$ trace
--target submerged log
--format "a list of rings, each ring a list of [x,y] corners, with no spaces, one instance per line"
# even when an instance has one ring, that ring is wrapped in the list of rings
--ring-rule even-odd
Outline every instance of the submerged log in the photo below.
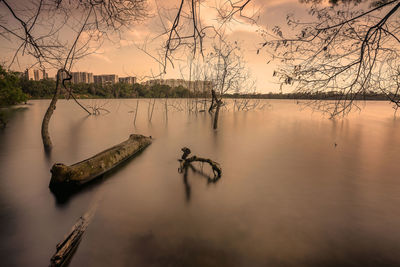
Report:
[[[151,138],[142,135],[132,134],[129,139],[98,154],[88,159],[69,166],[59,163],[54,164],[51,170],[52,175],[49,187],[53,188],[61,186],[70,185],[74,186],[83,184],[90,181],[99,176],[112,169],[121,163],[144,149],[153,142]]]

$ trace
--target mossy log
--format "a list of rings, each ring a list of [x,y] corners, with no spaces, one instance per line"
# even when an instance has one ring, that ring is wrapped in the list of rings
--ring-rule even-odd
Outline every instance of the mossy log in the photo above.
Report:
[[[144,149],[153,142],[152,141],[151,137],[135,134],[131,134],[129,139],[119,144],[99,153],[93,157],[69,166],[59,163],[54,164],[51,170],[52,175],[50,183],[50,188],[62,187],[66,185],[80,185],[90,181],[99,176],[112,169],[121,163]]]

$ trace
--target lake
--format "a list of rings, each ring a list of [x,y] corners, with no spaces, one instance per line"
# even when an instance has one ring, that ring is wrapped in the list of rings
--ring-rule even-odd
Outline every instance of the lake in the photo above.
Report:
[[[212,120],[208,113],[186,112],[187,100],[169,100],[168,119],[165,112],[165,100],[157,100],[151,121],[148,117],[149,101],[141,98],[135,126],[134,119],[135,99],[119,100],[81,100],[85,105],[103,105],[111,113],[97,116],[88,116],[72,101],[60,100],[50,124],[50,133],[54,147],[49,155],[44,152],[40,135],[41,120],[48,105],[48,100],[30,101],[26,108],[16,111],[7,127],[0,131],[0,251],[2,266],[46,266],[55,251],[55,246],[95,201],[99,201],[97,211],[71,261],[70,266],[400,266],[400,116],[395,119],[390,103],[368,101],[361,113],[355,112],[343,119],[332,120],[291,100],[262,100],[263,109],[237,112],[221,109],[218,130],[212,130]],[[71,164],[87,158],[113,145],[126,140],[131,133],[151,135],[155,141],[146,150],[116,170],[65,199],[56,198],[48,188],[51,166],[57,162]],[[219,162],[222,167],[222,177],[217,183],[210,183],[198,172],[189,171],[186,183],[178,169],[183,146],[189,147],[195,155],[206,157]]]

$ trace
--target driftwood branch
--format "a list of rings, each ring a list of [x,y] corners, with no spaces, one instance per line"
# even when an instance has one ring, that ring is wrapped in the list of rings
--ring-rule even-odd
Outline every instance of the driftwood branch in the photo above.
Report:
[[[220,178],[222,174],[222,170],[219,163],[216,162],[210,159],[194,156],[188,157],[191,152],[190,148],[185,147],[181,149],[183,153],[183,154],[180,160],[180,168],[178,169],[181,173],[185,171],[186,172],[189,167],[195,169],[192,165],[193,161],[194,162],[208,163],[211,167],[213,172],[214,177],[213,178],[209,177],[208,181],[213,182],[217,181]]]
[[[183,146],[182,150],[183,154],[179,160],[180,164],[178,171],[183,174],[183,182],[185,187],[186,197],[187,201],[190,201],[191,195],[191,188],[190,184],[188,180],[188,169],[190,168],[193,172],[198,173],[208,179],[208,183],[216,183],[220,179],[222,172],[220,165],[216,162],[209,159],[199,157],[195,156],[188,157],[192,151],[188,148]],[[208,174],[203,172],[203,170],[198,170],[191,164],[194,162],[207,163],[211,166],[213,173],[214,177],[212,177]]]

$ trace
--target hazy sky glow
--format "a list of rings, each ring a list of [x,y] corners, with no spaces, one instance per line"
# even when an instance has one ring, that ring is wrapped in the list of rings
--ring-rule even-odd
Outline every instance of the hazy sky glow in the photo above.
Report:
[[[156,61],[138,48],[147,42],[147,48],[150,53],[155,53],[165,39],[159,38],[153,39],[161,33],[160,20],[156,8],[168,8],[176,6],[181,2],[177,0],[159,1],[150,0],[150,7],[152,16],[144,23],[131,26],[129,30],[125,30],[118,41],[105,41],[97,52],[80,60],[73,66],[72,71],[87,71],[96,74],[107,74],[114,73],[120,76],[126,76],[131,75],[136,76],[140,79],[159,74],[159,67]],[[270,59],[268,55],[262,52],[258,56],[256,52],[263,40],[256,29],[270,29],[276,25],[284,26],[286,15],[291,12],[301,16],[306,14],[307,5],[301,4],[296,0],[253,0],[248,8],[248,12],[259,11],[258,25],[253,24],[249,21],[232,22],[227,31],[227,36],[230,41],[238,41],[242,49],[245,60],[253,77],[257,80],[257,92],[279,92],[279,86],[272,76],[275,62],[267,64]],[[187,55],[182,55],[181,60],[175,64],[175,67],[169,66],[165,78],[181,78],[185,73],[187,63],[184,59]],[[0,43],[1,61],[9,61],[15,48],[12,43]],[[208,7],[206,1],[201,10],[203,20],[208,24],[213,24],[216,16],[216,11]],[[19,57],[19,65],[14,63],[13,70],[23,70],[28,65],[33,63],[34,59],[26,57]],[[50,75],[54,75],[56,70],[49,70]],[[176,13],[171,12],[171,16]]]

